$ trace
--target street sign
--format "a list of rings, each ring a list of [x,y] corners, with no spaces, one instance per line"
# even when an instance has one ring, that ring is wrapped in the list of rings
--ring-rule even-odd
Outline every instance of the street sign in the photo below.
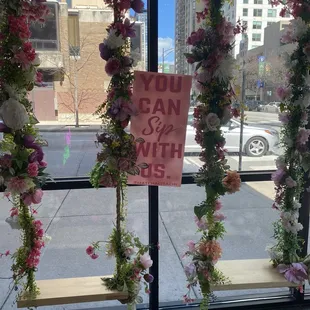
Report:
[[[258,56],[258,61],[260,62],[264,62],[265,60],[265,56]]]

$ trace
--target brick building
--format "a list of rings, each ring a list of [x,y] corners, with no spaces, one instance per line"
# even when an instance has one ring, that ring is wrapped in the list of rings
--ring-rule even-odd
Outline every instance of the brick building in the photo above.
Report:
[[[32,31],[32,41],[41,58],[40,68],[47,86],[43,88],[36,88],[30,93],[30,97],[34,103],[34,109],[38,119],[42,121],[63,121],[69,123],[73,123],[75,119],[75,108],[77,105],[80,122],[96,119],[93,115],[97,107],[106,97],[106,90],[109,84],[109,78],[105,72],[105,62],[100,58],[98,47],[106,35],[106,29],[113,19],[113,13],[109,8],[81,7],[71,9],[66,2],[49,1],[48,4],[52,12],[45,25],[34,25]]]

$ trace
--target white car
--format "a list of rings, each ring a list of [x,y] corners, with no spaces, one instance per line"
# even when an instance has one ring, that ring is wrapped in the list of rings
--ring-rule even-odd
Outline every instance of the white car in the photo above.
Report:
[[[243,130],[243,144],[242,148],[245,153],[249,156],[255,157],[259,157],[265,155],[268,151],[272,151],[275,147],[276,148],[279,142],[279,135],[277,131],[273,128],[261,127],[244,123]],[[240,122],[232,118],[226,125],[221,128],[224,134],[226,141],[225,149],[229,152],[239,152],[240,136]],[[188,118],[187,132],[186,137],[185,152],[200,152],[201,148],[195,141],[195,128],[192,126],[193,122],[193,114],[194,113],[190,112]]]

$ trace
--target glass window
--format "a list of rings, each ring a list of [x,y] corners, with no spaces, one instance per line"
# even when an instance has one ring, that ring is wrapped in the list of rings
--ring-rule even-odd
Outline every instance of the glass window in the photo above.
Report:
[[[261,41],[261,34],[259,33],[253,33],[252,36],[252,41]]]
[[[248,4],[248,0],[243,0],[243,4]]]
[[[267,22],[267,26],[269,26],[275,23],[276,22]]]
[[[80,56],[80,41],[79,22],[79,15],[77,14],[71,14],[71,12],[70,11],[68,18],[68,34],[69,52],[70,56]]]
[[[253,12],[253,16],[258,17],[262,17],[262,9],[254,9]]]
[[[263,4],[263,0],[254,0],[254,4]]]
[[[248,16],[248,9],[247,8],[243,8],[243,16]]]
[[[39,51],[46,50],[58,50],[59,42],[57,29],[58,27],[58,3],[47,3],[50,10],[50,14],[46,18],[45,23],[32,23],[30,27],[31,35],[30,39],[34,48]]]
[[[262,29],[262,22],[260,21],[253,21],[253,29]]]
[[[277,10],[275,9],[268,9],[268,17],[276,17],[277,15]]]

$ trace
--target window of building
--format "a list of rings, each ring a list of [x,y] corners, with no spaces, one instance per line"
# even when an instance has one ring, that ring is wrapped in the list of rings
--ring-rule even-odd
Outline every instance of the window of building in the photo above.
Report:
[[[262,17],[262,9],[254,9],[253,12],[253,16],[256,17]]]
[[[243,0],[243,4],[248,4],[248,0]]]
[[[68,35],[69,51],[69,55],[75,57],[80,56],[80,42],[79,23],[79,15],[75,13],[75,15],[71,11],[68,17]]]
[[[254,0],[254,4],[263,4],[263,0]]]
[[[252,41],[261,41],[261,34],[259,33],[253,33],[252,36]]]
[[[262,22],[260,21],[253,21],[253,26],[252,24],[253,29],[262,29]]]
[[[248,9],[247,8],[243,8],[243,16],[248,16]]]
[[[267,22],[267,27],[275,23],[276,22]]]
[[[49,50],[53,51],[59,49],[58,27],[58,3],[47,3],[50,13],[46,18],[45,23],[31,23],[30,28],[31,36],[30,40],[34,48],[39,51],[45,50]]]
[[[277,10],[275,9],[268,9],[268,17],[276,17],[277,15]]]

